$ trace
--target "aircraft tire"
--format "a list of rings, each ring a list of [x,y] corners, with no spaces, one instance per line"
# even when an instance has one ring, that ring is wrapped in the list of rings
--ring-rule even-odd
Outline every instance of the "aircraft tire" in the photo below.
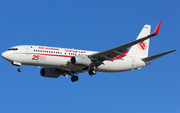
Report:
[[[71,79],[72,82],[78,81],[79,77],[78,79],[78,76],[72,76]]]
[[[22,68],[18,68],[18,72],[21,72],[22,70]]]
[[[90,71],[89,69],[89,75],[91,75],[91,76],[96,74],[97,71],[95,69],[91,69]]]

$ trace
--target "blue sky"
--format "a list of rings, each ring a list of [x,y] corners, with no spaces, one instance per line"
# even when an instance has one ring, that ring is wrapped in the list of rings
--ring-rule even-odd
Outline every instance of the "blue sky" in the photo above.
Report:
[[[101,51],[112,48],[131,41],[135,40],[144,25],[148,24],[152,25],[152,33],[156,26],[160,20],[162,23],[159,34],[151,39],[150,44],[150,49],[149,54],[152,55],[171,50],[180,48],[179,28],[180,24],[180,12],[179,8],[180,0],[162,1],[153,0],[149,1],[92,0],[87,1],[81,0],[56,0],[51,1],[45,0],[39,0],[23,1],[25,0],[8,1],[2,0],[0,3],[0,53],[4,52],[10,47],[18,45],[42,45],[58,47],[81,49],[90,50]],[[89,76],[87,72],[79,74],[79,81],[74,83],[70,82],[70,76],[68,79],[61,76],[58,79],[44,78],[40,76],[40,68],[31,66],[22,66],[23,70],[21,73],[16,72],[18,67],[12,65],[1,57],[0,60],[1,65],[0,88],[0,112],[5,113],[40,113],[38,112],[48,113],[52,112],[57,113],[61,112],[68,113],[76,112],[79,113],[97,113],[101,112],[106,113],[161,113],[180,113],[180,92],[179,55],[178,51],[153,61],[150,65],[139,70],[119,73],[105,73],[99,72],[94,76]]]

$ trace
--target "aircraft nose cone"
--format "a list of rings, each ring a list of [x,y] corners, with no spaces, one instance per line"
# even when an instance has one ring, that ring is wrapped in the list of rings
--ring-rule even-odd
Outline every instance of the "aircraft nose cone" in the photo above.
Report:
[[[8,51],[6,51],[2,53],[1,56],[6,60],[10,62],[12,61],[11,53]]]
[[[1,55],[4,59],[5,57],[5,53],[4,51]]]
[[[4,52],[0,55],[5,59],[8,60],[10,55],[6,52]]]

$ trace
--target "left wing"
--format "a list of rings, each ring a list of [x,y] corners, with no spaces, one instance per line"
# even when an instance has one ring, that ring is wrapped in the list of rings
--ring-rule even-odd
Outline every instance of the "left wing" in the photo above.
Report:
[[[114,61],[111,59],[118,55],[125,56],[125,55],[124,51],[125,53],[128,49],[126,48],[128,48],[145,40],[154,37],[152,36],[156,36],[158,34],[160,27],[161,23],[160,21],[156,28],[154,32],[154,33],[151,34],[147,36],[131,42],[129,43],[127,43],[123,45],[107,50],[97,53],[90,55],[89,56],[89,57],[93,62],[96,66],[98,66],[104,63],[102,62],[107,59],[111,61]]]

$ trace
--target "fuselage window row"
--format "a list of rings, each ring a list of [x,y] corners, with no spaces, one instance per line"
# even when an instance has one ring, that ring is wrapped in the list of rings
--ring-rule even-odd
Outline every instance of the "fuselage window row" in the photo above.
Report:
[[[39,52],[48,53],[61,54],[63,54],[61,52],[49,51],[38,50],[34,50],[34,52]]]
[[[74,53],[69,53],[69,55],[77,55]],[[80,54],[79,53],[79,55],[80,55]]]
[[[61,52],[49,51],[38,50],[34,50],[34,52],[37,52],[48,53],[61,54],[63,53]],[[72,56],[77,55],[79,54],[77,54],[73,53],[69,53],[69,55],[74,55]],[[89,56],[87,54],[84,56]],[[79,55],[83,55],[84,54],[80,54]],[[66,54],[66,53],[65,52],[65,54]]]

